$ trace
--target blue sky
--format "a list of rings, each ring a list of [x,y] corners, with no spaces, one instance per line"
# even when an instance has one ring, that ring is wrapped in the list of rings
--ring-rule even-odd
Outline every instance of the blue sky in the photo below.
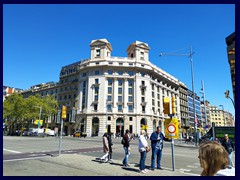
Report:
[[[205,90],[205,99],[210,101],[211,105],[224,105],[224,109],[234,114],[235,113],[231,100],[225,98],[224,93],[228,88],[230,91],[230,96],[233,97],[229,65],[227,58],[225,38],[235,31],[235,6],[230,4],[214,5],[196,4],[191,5],[183,4],[176,5],[170,4],[164,4],[142,5],[138,4],[128,5],[89,5],[85,4],[47,5],[29,5],[23,4],[17,5],[5,4],[3,7],[3,85],[19,88],[26,89],[33,85],[44,82],[55,81],[59,81],[59,75],[61,67],[81,60],[90,58],[90,42],[95,39],[105,38],[111,43],[113,50],[111,56],[127,57],[126,50],[130,44],[137,40],[147,43],[150,47],[150,61],[165,71],[169,73],[187,85],[192,90],[191,77],[190,61],[188,57],[180,56],[168,56],[158,57],[161,52],[169,53],[174,52],[180,54],[188,54],[191,45],[194,53],[193,58],[194,71],[195,91],[200,97],[201,81],[204,80]]]

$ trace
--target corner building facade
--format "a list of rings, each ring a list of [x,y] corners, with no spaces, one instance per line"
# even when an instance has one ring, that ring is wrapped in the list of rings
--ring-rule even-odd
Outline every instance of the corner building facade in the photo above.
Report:
[[[98,40],[93,40],[90,45],[91,49],[91,58],[71,65],[77,70],[73,73],[77,76],[75,82],[76,86],[76,98],[72,104],[67,103],[71,113],[73,109],[76,110],[75,118],[70,121],[76,125],[69,125],[68,132],[79,130],[87,132],[88,136],[102,136],[104,132],[111,132],[115,134],[123,135],[124,131],[128,128],[132,133],[140,135],[140,129],[145,129],[149,134],[153,132],[159,124],[164,129],[164,119],[169,117],[163,113],[163,97],[175,97],[175,117],[181,120],[179,96],[179,87],[180,81],[156,66],[149,61],[149,48],[148,44],[142,42],[136,41],[127,48],[128,57],[111,57],[112,46],[106,39],[100,39]],[[63,68],[60,74],[64,74],[66,79],[68,73],[63,73]],[[60,106],[65,104],[65,101],[59,101]],[[172,101],[170,101],[170,107],[172,107]],[[170,108],[170,115],[173,109]],[[64,77],[60,75],[60,80]]]

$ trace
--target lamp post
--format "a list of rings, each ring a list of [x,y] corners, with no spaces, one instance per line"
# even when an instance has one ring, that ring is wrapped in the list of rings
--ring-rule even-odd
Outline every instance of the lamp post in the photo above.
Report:
[[[39,116],[39,120],[38,127],[39,128],[40,121],[41,119],[42,107],[40,106],[32,106],[35,107],[40,108]]]
[[[224,106],[223,105],[219,105],[221,108],[222,106],[223,118],[224,122],[224,126],[226,126],[226,122],[224,112]]]
[[[195,142],[195,146],[197,146],[197,134],[195,133],[197,133],[196,129],[197,131],[196,114],[195,99],[194,83],[194,76],[193,61],[192,54],[193,56],[194,52],[192,52],[192,47],[190,47],[190,53],[186,54],[169,53],[160,53],[160,56],[166,55],[175,56],[186,56],[190,58],[191,70],[191,75],[192,85],[193,99],[193,103],[194,119],[194,126]]]
[[[204,106],[204,110],[205,122],[207,128],[208,124],[206,112],[205,98],[204,84],[204,82],[202,79],[201,84],[202,82],[202,87],[200,92],[203,96],[202,95]]]

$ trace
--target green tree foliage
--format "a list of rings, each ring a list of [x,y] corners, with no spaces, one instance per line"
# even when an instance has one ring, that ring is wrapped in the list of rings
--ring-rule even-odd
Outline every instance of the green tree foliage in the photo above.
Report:
[[[49,96],[49,95],[42,98],[39,94],[34,95],[24,99],[22,95],[20,94],[13,93],[12,95],[8,96],[4,102],[3,107],[3,118],[8,121],[7,122],[8,125],[17,124],[21,127],[29,127],[29,126],[34,120],[39,119],[40,109],[41,106],[42,110],[41,114],[41,119],[46,118],[56,113],[57,111],[58,103],[54,98],[54,96]]]

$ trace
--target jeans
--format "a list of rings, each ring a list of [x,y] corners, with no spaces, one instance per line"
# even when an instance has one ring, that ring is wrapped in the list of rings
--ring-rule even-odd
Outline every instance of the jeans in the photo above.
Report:
[[[144,170],[145,168],[146,152],[147,151],[142,151],[144,152],[140,152],[140,170]]]
[[[155,161],[157,155],[157,168],[161,168],[160,162],[161,160],[162,154],[162,150],[156,148],[152,148],[152,156],[151,167],[154,171],[155,167]]]
[[[231,166],[233,166],[232,157],[233,152],[231,152],[228,157],[229,161],[229,166],[233,167]]]
[[[123,147],[125,151],[125,156],[123,160],[123,165],[127,165],[128,163],[128,159],[130,155],[130,150],[129,152],[128,147]]]

